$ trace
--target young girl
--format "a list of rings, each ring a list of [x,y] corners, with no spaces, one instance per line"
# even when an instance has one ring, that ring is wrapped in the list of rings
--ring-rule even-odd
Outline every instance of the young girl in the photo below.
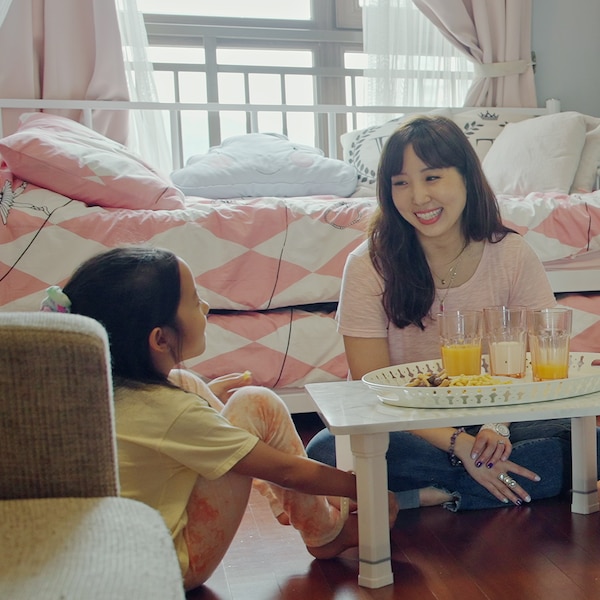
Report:
[[[378,207],[366,241],[347,257],[338,312],[338,329],[342,333],[351,377],[359,380],[366,372],[392,365],[440,357],[438,330],[434,315],[444,310],[477,309],[497,305],[523,305],[533,309],[554,306],[555,299],[541,263],[522,237],[502,225],[497,201],[485,178],[475,152],[459,127],[448,118],[423,116],[404,122],[385,144],[378,170]],[[570,419],[507,424],[488,423],[480,427],[432,429],[391,434],[388,455],[389,488],[397,491],[401,508],[441,504],[453,510],[517,504],[558,494],[570,485]],[[333,437],[325,430],[312,439],[307,450],[310,457],[335,465]]]
[[[330,558],[358,543],[357,514],[347,514],[347,499],[356,499],[355,476],[308,459],[286,407],[273,392],[250,385],[248,373],[221,377],[207,385],[189,372],[173,369],[183,360],[204,352],[208,304],[199,298],[190,267],[169,251],[142,247],[116,248],[87,260],[76,271],[62,290],[52,287],[41,309],[77,313],[96,319],[106,327],[109,336],[115,392],[115,410],[121,495],[142,501],[159,510],[172,533],[187,590],[204,583],[222,559],[238,527],[247,504],[253,478],[280,521],[298,528],[310,554],[318,558]],[[390,498],[390,521],[393,525],[397,508],[392,494]],[[329,502],[328,495],[344,498]]]

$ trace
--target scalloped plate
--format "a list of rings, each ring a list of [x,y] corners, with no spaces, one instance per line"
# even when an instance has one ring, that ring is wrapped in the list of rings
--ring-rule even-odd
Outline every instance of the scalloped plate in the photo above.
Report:
[[[570,352],[569,378],[539,382],[533,382],[530,365],[530,359],[528,354],[526,376],[522,379],[509,379],[510,383],[485,386],[415,387],[407,387],[406,384],[419,373],[440,371],[442,367],[441,358],[383,368],[363,375],[362,381],[376,393],[380,401],[388,405],[417,408],[457,408],[519,404],[554,400],[589,394],[600,390],[600,366],[592,365],[593,361],[600,361],[600,354]],[[488,359],[486,355],[482,359],[482,373],[488,373]]]

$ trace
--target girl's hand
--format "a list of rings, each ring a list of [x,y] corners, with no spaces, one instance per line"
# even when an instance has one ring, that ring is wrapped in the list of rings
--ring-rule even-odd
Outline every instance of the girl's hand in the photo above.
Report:
[[[478,432],[472,447],[471,454],[471,458],[477,467],[492,465],[500,461],[507,461],[512,451],[512,445],[509,439],[498,434],[490,429],[483,429]]]
[[[243,373],[234,373],[221,376],[209,381],[208,386],[211,391],[222,403],[226,403],[233,392],[237,389],[241,387],[247,386],[252,384],[252,375],[250,371],[246,371]]]
[[[399,510],[399,506],[394,492],[388,490],[388,512],[389,524],[390,530],[394,526]]]

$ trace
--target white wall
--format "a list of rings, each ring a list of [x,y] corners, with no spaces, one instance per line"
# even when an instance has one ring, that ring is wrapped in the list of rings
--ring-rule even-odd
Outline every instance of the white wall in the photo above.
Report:
[[[600,0],[533,0],[532,47],[536,54],[537,64],[535,76],[538,104],[542,106],[547,98],[558,98],[561,102],[561,111],[572,110],[586,114],[600,117]]]

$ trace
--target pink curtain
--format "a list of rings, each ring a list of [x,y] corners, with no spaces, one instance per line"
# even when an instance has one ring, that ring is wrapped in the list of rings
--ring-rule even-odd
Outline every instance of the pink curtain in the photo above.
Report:
[[[537,103],[533,70],[531,62],[531,34],[532,0],[413,0],[414,4],[427,16],[454,45],[471,58],[475,65],[475,79],[466,97],[464,106],[493,106],[536,107]]]
[[[0,30],[0,56],[4,57],[0,74],[0,98],[41,98],[46,99],[129,100],[116,8],[113,0],[13,0]],[[93,126],[100,132],[122,143],[126,142],[128,130],[128,116],[126,111],[94,111]],[[20,110],[3,111],[4,136],[14,131]],[[53,111],[75,120],[81,121],[80,111]]]

